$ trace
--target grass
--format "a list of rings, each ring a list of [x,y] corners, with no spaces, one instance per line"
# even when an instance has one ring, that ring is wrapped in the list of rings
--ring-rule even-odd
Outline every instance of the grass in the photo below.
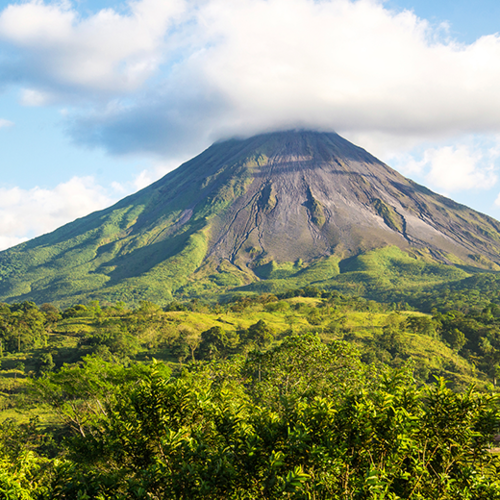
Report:
[[[392,246],[366,252],[356,257],[341,260],[335,255],[321,259],[297,270],[297,265],[292,263],[279,264],[271,262],[255,270],[261,279],[253,283],[237,288],[238,291],[261,293],[278,293],[311,285],[324,289],[334,289],[347,293],[361,295],[374,300],[401,300],[401,297],[409,297],[413,294],[436,288],[441,285],[451,283],[459,283],[469,278],[471,274],[457,267],[434,262],[428,259],[409,254],[396,247]]]

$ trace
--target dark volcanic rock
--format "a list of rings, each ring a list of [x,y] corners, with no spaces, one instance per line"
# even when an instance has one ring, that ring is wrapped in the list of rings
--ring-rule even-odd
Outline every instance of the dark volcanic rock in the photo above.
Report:
[[[210,254],[242,266],[249,266],[262,253],[278,261],[310,260],[340,252],[347,257],[370,249],[388,245],[395,245],[403,249],[412,247],[430,250],[437,259],[447,262],[447,253],[468,261],[472,255],[479,254],[494,262],[499,262],[500,239],[498,222],[426,189],[405,178],[366,152],[333,133],[299,132],[285,132],[260,136],[240,142],[241,149],[252,151],[265,151],[259,164],[250,169],[251,182],[245,193],[234,201],[229,210],[218,216],[217,230],[212,236]]]
[[[29,300],[67,303],[94,298],[135,302],[142,299],[167,300],[178,290],[218,291],[259,280],[265,266],[296,265],[297,270],[334,255],[338,262],[377,248],[393,246],[435,262],[473,266],[485,269],[497,269],[500,262],[500,224],[495,220],[439,195],[407,179],[365,151],[333,133],[293,131],[265,134],[243,140],[231,140],[215,144],[201,154],[150,186],[107,209],[77,220],[53,232],[0,253],[0,300],[9,301]]]

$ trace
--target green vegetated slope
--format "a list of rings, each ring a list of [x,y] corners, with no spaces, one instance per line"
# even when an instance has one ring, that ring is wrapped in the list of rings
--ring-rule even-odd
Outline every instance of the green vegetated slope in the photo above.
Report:
[[[184,303],[173,302],[164,308],[146,300],[133,310],[120,303],[101,306],[97,301],[84,305],[78,304],[61,311],[48,303],[40,307],[28,302],[0,306],[0,492],[23,500],[149,498],[181,499],[304,498],[377,498],[374,493],[383,490],[394,498],[454,499],[459,498],[500,498],[500,462],[494,447],[500,424],[497,382],[500,372],[500,306],[493,303],[468,313],[453,311],[431,315],[401,309],[401,304],[383,304],[310,287],[278,297],[271,294],[239,298],[224,304],[210,304],[195,300]]]
[[[370,298],[389,299],[392,294],[401,293],[401,297],[411,297],[412,292],[432,288],[439,284],[452,282],[456,283],[469,277],[480,269],[466,271],[458,267],[440,263],[428,256],[408,253],[395,246],[391,246],[366,252],[354,257],[340,261],[334,256],[311,263],[308,267],[297,270],[297,266],[291,263],[279,265],[273,262],[267,265],[268,273],[265,279],[241,288],[239,290],[279,293],[291,288],[299,288],[309,284],[323,288],[331,288],[346,292],[350,291]]]
[[[80,219],[49,234],[19,245],[0,254],[0,296],[4,299],[46,301],[49,296],[54,300],[68,304],[81,300],[104,295],[110,300],[124,300],[133,304],[143,299],[167,301],[171,295],[201,263],[206,254],[210,218],[222,209],[245,188],[247,157],[240,161],[229,145],[216,150],[217,163],[212,166],[210,153],[201,160],[195,160],[181,167],[165,179],[123,200],[113,207]],[[225,170],[225,158],[230,164]]]
[[[225,304],[215,304],[193,301],[184,304],[172,302],[164,309],[147,300],[133,311],[121,303],[101,307],[97,301],[84,305],[76,305],[61,311],[46,303],[40,308],[29,302],[2,306],[0,310],[0,407],[7,412],[12,406],[12,395],[23,386],[27,375],[37,377],[60,368],[66,363],[75,363],[90,354],[118,363],[133,360],[141,362],[155,358],[175,367],[183,363],[230,357],[258,348],[265,349],[278,344],[291,335],[313,333],[326,343],[343,340],[359,349],[367,363],[382,362],[397,368],[410,363],[417,379],[424,383],[431,383],[435,377],[444,376],[455,389],[462,389],[472,382],[482,388],[496,384],[500,362],[500,308],[490,302],[486,308],[469,312],[437,313],[433,316],[414,311],[401,310],[402,304],[382,304],[364,299],[309,287],[284,294],[279,298],[271,294],[239,297]],[[209,331],[216,332],[209,339],[205,338]]]
[[[63,306],[95,299],[137,304],[143,299],[165,304],[173,298],[215,297],[225,293],[281,292],[310,284],[355,293],[382,300],[392,300],[399,294],[416,294],[445,283],[459,288],[461,281],[480,271],[498,272],[500,262],[500,226],[497,221],[434,193],[406,179],[362,149],[334,134],[295,131],[261,135],[243,140],[232,140],[216,144],[155,183],[109,208],[77,220],[55,231],[0,253],[0,300],[11,302],[53,302]]]

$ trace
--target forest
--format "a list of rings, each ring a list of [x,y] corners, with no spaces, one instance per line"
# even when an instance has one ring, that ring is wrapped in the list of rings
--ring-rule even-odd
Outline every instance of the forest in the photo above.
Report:
[[[77,304],[62,310],[53,305],[29,303],[0,304],[0,499],[449,499],[500,499],[500,415],[498,381],[500,374],[500,307],[494,296],[471,300],[458,290],[445,290],[433,309],[395,302],[381,303],[361,297],[308,287],[280,294],[238,295],[219,303],[196,300],[171,303],[163,307],[144,300],[134,309],[121,302]]]

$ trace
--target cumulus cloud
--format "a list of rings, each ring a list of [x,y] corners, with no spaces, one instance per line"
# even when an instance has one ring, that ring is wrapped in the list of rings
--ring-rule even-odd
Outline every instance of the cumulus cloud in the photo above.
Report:
[[[9,5],[0,15],[0,39],[15,52],[16,57],[10,64],[11,77],[25,80],[46,90],[60,91],[63,96],[69,91],[103,92],[113,94],[136,89],[154,72],[162,58],[162,49],[167,50],[164,38],[169,26],[184,9],[184,0],[145,0],[129,3],[129,13],[121,14],[112,9],[104,9],[89,17],[82,17],[72,8],[70,2],[46,3],[38,0]]]
[[[404,174],[421,179],[428,185],[434,189],[443,190],[448,193],[469,190],[487,190],[492,188],[498,180],[496,163],[500,156],[500,140],[494,137],[487,140],[477,140],[477,138],[464,138],[463,142],[453,145],[446,145],[428,148],[419,154],[407,154],[400,157],[395,156],[395,162],[397,166]]]
[[[483,158],[482,154],[472,152],[463,147],[454,148],[450,147],[445,147],[440,149],[429,151],[426,155],[426,159],[430,164],[430,170],[427,177],[431,184],[449,191],[454,191],[473,188],[486,189],[491,188],[496,183],[497,177],[493,172],[493,165],[488,169],[480,169],[478,165]]]
[[[199,9],[196,27],[190,26],[199,45],[166,74],[158,84],[126,105],[114,105],[104,110],[88,114],[74,122],[73,135],[82,142],[99,144],[116,153],[140,148],[164,153],[191,143],[194,136],[207,143],[219,137],[295,127],[307,127],[344,132],[377,132],[401,139],[412,136],[452,135],[457,133],[496,130],[500,127],[500,66],[490,63],[500,57],[500,39],[496,36],[483,37],[470,46],[450,42],[437,42],[429,25],[409,12],[395,14],[376,2],[335,0],[324,2],[301,0],[242,0],[238,2],[211,0]]]
[[[53,189],[44,189],[37,187],[27,190],[16,187],[12,188],[0,188],[0,250],[14,245],[36,235],[49,232],[64,224],[93,211],[104,208],[114,201],[108,190],[96,184],[92,177],[76,177],[58,185]]]
[[[371,138],[375,151],[388,151],[433,138],[500,130],[500,64],[500,36],[487,35],[470,44],[460,44],[449,37],[447,25],[432,26],[409,11],[397,12],[388,9],[382,0],[237,0],[139,0],[124,4],[121,10],[105,9],[83,17],[70,2],[51,3],[35,0],[9,6],[0,13],[0,43],[8,55],[9,71],[3,71],[4,82],[14,77],[26,87],[20,101],[31,106],[59,102],[68,107],[65,116],[69,133],[77,143],[100,147],[117,154],[148,152],[181,156],[196,152],[216,139],[279,129],[302,127],[337,131],[350,137]],[[490,174],[482,172],[477,158],[465,150],[440,150],[427,158],[429,180],[454,190],[492,180]],[[442,173],[445,159],[455,162],[463,180],[450,184]],[[371,150],[369,142],[356,141]]]

